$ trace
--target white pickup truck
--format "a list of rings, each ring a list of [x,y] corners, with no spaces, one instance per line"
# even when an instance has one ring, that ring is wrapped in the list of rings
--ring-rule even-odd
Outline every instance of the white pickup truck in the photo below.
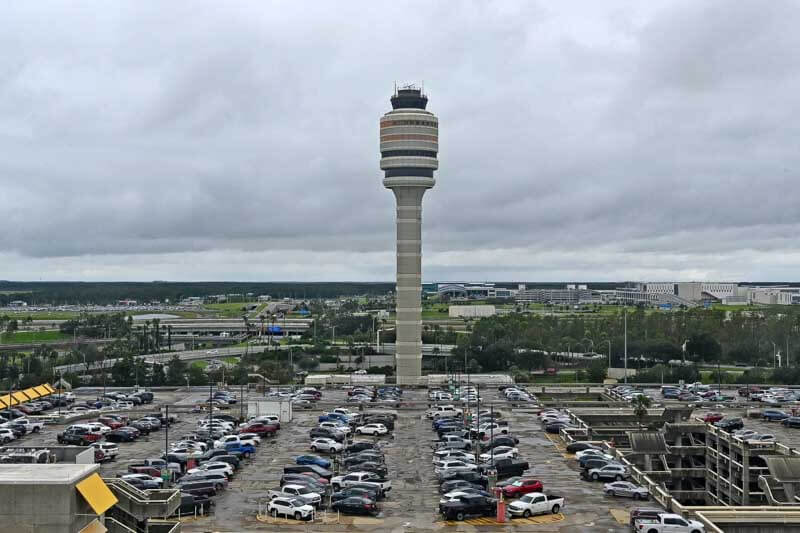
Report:
[[[383,494],[391,490],[391,481],[382,478],[376,474],[371,472],[353,472],[345,475],[333,477],[330,483],[333,490],[338,492],[340,489],[348,487],[355,484],[364,484],[374,486]]]
[[[277,498],[299,499],[304,503],[318,508],[321,504],[321,494],[312,491],[303,485],[287,484],[282,487],[278,490],[269,490],[268,493],[270,500]]]
[[[540,492],[534,492],[523,495],[523,497],[509,504],[508,509],[512,516],[521,516],[527,518],[533,515],[548,513],[557,514],[564,506],[565,501],[563,497],[559,496],[544,494]]]
[[[677,514],[662,513],[656,518],[642,518],[634,520],[634,525],[635,531],[643,533],[705,533],[704,525],[698,521],[685,519]]]
[[[35,421],[24,417],[21,417],[14,420],[13,422],[19,424],[23,424],[26,428],[27,433],[37,433],[44,428],[44,423],[39,421]]]

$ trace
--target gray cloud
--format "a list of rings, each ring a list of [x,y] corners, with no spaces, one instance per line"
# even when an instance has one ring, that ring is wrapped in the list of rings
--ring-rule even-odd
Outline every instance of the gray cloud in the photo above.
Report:
[[[0,278],[35,279],[392,279],[393,196],[380,185],[377,118],[386,110],[393,81],[423,80],[442,127],[438,186],[425,196],[425,278],[506,279],[796,278],[800,221],[797,149],[800,71],[794,52],[800,47],[800,7],[791,2],[620,2],[578,7],[529,2],[395,3],[153,3],[133,2],[100,9],[96,4],[36,3],[0,7],[0,221]]]

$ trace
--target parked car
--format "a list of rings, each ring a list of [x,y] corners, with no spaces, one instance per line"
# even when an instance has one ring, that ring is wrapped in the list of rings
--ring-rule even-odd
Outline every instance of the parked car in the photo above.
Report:
[[[636,499],[646,500],[649,496],[649,492],[647,488],[639,486],[629,481],[617,481],[605,484],[603,489],[606,494],[610,496],[618,496],[629,497]]]
[[[504,486],[501,488],[503,495],[507,498],[516,498],[528,493],[535,492],[541,492],[543,488],[542,482],[536,479],[528,478],[523,478],[509,485]]]
[[[381,477],[374,473],[370,472],[352,472],[345,475],[336,476],[331,479],[331,485],[334,491],[338,491],[342,488],[347,488],[353,485],[360,484],[364,484],[375,487],[383,494],[391,490],[391,481]]]
[[[379,510],[375,501],[364,497],[353,496],[335,501],[331,505],[331,510],[345,514],[368,515],[373,516],[379,514]]]
[[[382,424],[374,423],[370,423],[356,428],[356,434],[373,435],[384,435],[388,433],[388,429]]]
[[[782,411],[778,410],[771,409],[767,409],[762,412],[762,419],[769,421],[781,421],[785,419],[790,417],[790,415]]]
[[[533,515],[547,513],[557,514],[564,506],[564,497],[552,495],[547,495],[540,492],[534,492],[525,495],[509,504],[508,509],[509,513],[513,516],[521,516],[527,518]]]
[[[703,421],[709,423],[713,423],[723,419],[724,417],[723,413],[717,412],[708,412],[703,419]]]
[[[577,452],[589,449],[601,449],[596,445],[587,441],[577,441],[571,443],[567,445],[566,449],[568,453],[577,453]]]
[[[331,461],[322,457],[314,455],[302,455],[295,458],[296,464],[312,464],[328,469],[331,465]]]
[[[297,498],[285,497],[276,497],[267,503],[267,510],[270,515],[274,517],[283,516],[297,520],[306,520],[311,519],[314,513],[314,507]]]
[[[453,480],[444,481],[440,485],[439,492],[444,494],[457,490],[464,490],[468,489],[477,490],[485,490],[485,486],[475,483],[460,479],[455,479]]]
[[[798,416],[793,416],[786,418],[781,421],[781,424],[787,427],[800,427],[800,417]]]
[[[715,426],[725,431],[730,432],[734,430],[738,430],[742,429],[744,425],[742,419],[737,417],[738,418],[724,418],[721,420],[714,423]]]
[[[298,499],[304,503],[318,508],[321,504],[321,494],[316,492],[305,486],[298,484],[287,484],[282,486],[279,490],[272,490],[268,491],[268,496],[270,499],[279,498],[285,498]]]
[[[379,497],[379,491],[373,487],[374,488],[362,487],[350,487],[341,491],[335,492],[331,495],[331,502],[340,500],[351,497],[361,497],[371,499],[377,501]]]
[[[611,464],[598,468],[589,470],[587,474],[589,478],[596,481],[602,479],[613,479],[617,481],[621,481],[629,476],[627,469],[622,465]]]
[[[494,498],[473,494],[465,494],[454,500],[448,501],[439,505],[439,511],[446,520],[456,520],[461,521],[470,516],[491,516],[496,514],[497,502]]]
[[[702,533],[705,531],[704,526],[701,522],[685,519],[681,515],[666,513],[661,513],[655,518],[637,518],[634,522],[634,526],[637,531],[643,531],[647,533]]]

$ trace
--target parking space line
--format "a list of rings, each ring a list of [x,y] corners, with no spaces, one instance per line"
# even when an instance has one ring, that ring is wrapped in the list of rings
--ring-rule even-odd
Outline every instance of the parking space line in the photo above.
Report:
[[[566,449],[561,440],[560,437],[547,433],[545,433],[546,438],[552,442],[559,453],[567,460],[575,458],[575,455],[567,452]]]
[[[630,520],[630,515],[628,511],[623,509],[611,508],[609,511],[613,518],[619,523],[625,525],[629,524]]]

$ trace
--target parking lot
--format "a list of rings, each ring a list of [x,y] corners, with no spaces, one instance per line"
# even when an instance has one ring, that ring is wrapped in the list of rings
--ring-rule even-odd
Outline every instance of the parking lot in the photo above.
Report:
[[[268,491],[277,488],[285,465],[293,464],[295,456],[309,453],[309,430],[317,425],[317,417],[325,409],[338,405],[347,406],[345,391],[325,389],[322,405],[311,410],[295,410],[293,422],[283,424],[276,438],[265,438],[256,454],[239,469],[227,489],[217,496],[214,515],[206,517],[184,519],[184,531],[237,531],[260,528],[275,531],[290,531],[310,529],[317,531],[423,531],[436,530],[469,531],[494,531],[505,528],[517,531],[604,532],[623,532],[628,528],[614,517],[624,520],[628,509],[643,505],[630,499],[608,497],[602,491],[602,482],[581,481],[577,462],[557,437],[544,432],[533,410],[509,409],[494,389],[482,390],[483,401],[493,402],[510,424],[510,433],[519,438],[520,459],[527,461],[532,467],[526,474],[542,481],[545,493],[563,496],[566,500],[560,515],[541,515],[526,519],[512,519],[508,526],[499,526],[491,518],[469,519],[464,522],[444,522],[437,511],[440,496],[431,461],[431,451],[437,436],[424,414],[428,403],[425,391],[405,391],[404,400],[416,402],[413,408],[401,408],[393,435],[374,438],[382,442],[393,490],[379,503],[382,511],[378,518],[345,516],[321,512],[317,524],[272,519],[262,510],[268,499]],[[110,477],[127,472],[127,465],[163,454],[166,434],[162,429],[131,443],[119,443],[120,452],[117,460],[101,464],[101,475]],[[745,418],[745,427],[764,433],[775,434],[779,442],[800,448],[800,429],[786,428],[779,423]],[[202,393],[171,392],[157,394],[155,403],[138,412],[157,412],[160,404],[191,406],[208,398]],[[54,446],[59,426],[47,426],[42,433],[27,435],[11,444],[17,446]],[[195,429],[201,413],[179,413],[180,420],[169,429],[169,442],[174,442]],[[728,416],[745,416],[742,408],[734,407],[721,410]],[[695,411],[698,417],[717,407]],[[233,406],[229,413],[238,416],[239,406]],[[264,516],[257,517],[260,505]]]

